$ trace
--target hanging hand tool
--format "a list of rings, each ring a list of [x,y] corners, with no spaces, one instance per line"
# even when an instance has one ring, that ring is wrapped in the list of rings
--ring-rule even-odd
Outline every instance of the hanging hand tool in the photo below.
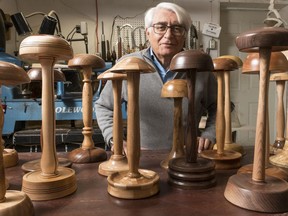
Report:
[[[122,57],[122,41],[120,31],[120,26],[117,26],[117,30],[118,44],[118,59]]]
[[[129,32],[127,29],[126,34],[127,47],[126,52],[127,54],[131,53],[130,45],[129,40],[130,39],[129,36]]]
[[[141,29],[139,29],[139,50],[142,50],[144,47],[142,43],[142,40]]]
[[[111,55],[109,42],[107,39],[106,43],[107,41],[107,61],[110,62],[111,60]]]
[[[101,39],[101,43],[102,57],[105,62],[106,60],[106,46],[105,39],[104,28],[104,24],[102,20],[102,32]]]
[[[113,51],[112,49],[111,57],[112,65],[114,65],[117,58],[117,55],[115,50],[115,46],[113,46]]]
[[[196,42],[198,38],[196,27],[192,24],[190,28],[190,49],[197,49]]]

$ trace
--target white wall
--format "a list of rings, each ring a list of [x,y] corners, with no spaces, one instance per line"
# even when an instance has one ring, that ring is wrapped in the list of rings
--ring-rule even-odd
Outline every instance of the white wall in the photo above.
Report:
[[[51,10],[55,10],[59,16],[62,29],[62,34],[66,37],[71,30],[82,21],[88,22],[88,33],[89,53],[95,54],[97,51],[101,51],[101,22],[104,21],[105,33],[105,40],[110,39],[112,24],[114,17],[118,16],[125,17],[135,17],[139,19],[142,19],[147,8],[155,5],[162,1],[152,0],[86,0],[32,0],[0,0],[0,8],[6,13],[11,15],[17,12],[23,12],[24,16],[36,11],[40,11],[48,14]],[[219,1],[201,0],[174,0],[174,2],[180,5],[188,10],[193,20],[200,21],[200,29],[202,29],[204,23],[210,22],[219,23],[220,17]],[[6,52],[13,55],[13,51],[18,50],[19,45],[23,37],[16,36],[14,26],[11,30],[11,40],[7,41],[6,48]],[[32,28],[36,33],[43,17],[39,16],[30,17],[28,20]],[[85,53],[85,47],[83,42],[73,42],[72,45],[74,53]],[[209,37],[203,36],[201,39],[200,44],[202,41],[205,50],[208,44]],[[100,40],[100,45],[96,39],[96,27],[98,23],[98,39]],[[98,22],[97,21],[96,4],[98,1]],[[210,55],[218,55],[218,51],[212,51]],[[82,35],[78,34],[74,38],[82,38]],[[211,15],[211,3],[213,8]]]

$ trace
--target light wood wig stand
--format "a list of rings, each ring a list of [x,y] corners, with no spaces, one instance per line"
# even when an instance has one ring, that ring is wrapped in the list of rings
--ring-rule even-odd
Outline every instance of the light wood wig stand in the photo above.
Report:
[[[134,57],[127,57],[120,61],[110,69],[111,72],[116,73],[127,73],[128,102],[127,125],[127,155],[129,171],[126,171],[114,173],[108,176],[108,193],[113,196],[126,199],[138,199],[152,196],[159,192],[159,180],[160,178],[158,174],[151,170],[139,169],[140,155],[140,127],[139,104],[139,95],[140,73],[150,73],[155,71],[148,63],[141,59]]]
[[[254,154],[253,169],[252,173],[238,173],[230,177],[227,183],[224,194],[225,198],[230,202],[242,208],[263,212],[284,212],[288,211],[287,198],[288,200],[288,186],[287,182],[279,178],[269,176],[265,174],[266,144],[266,125],[267,113],[266,115],[268,93],[269,75],[269,68],[271,52],[284,50],[288,49],[288,30],[284,28],[269,27],[248,31],[240,35],[236,39],[236,44],[239,50],[243,52],[259,52],[260,63],[259,96],[256,127],[256,133]]]
[[[271,155],[269,159],[270,163],[276,166],[288,169],[288,151],[286,142],[287,142],[288,133],[287,116],[286,117],[286,138],[284,137],[285,125],[285,121],[284,106],[283,99],[284,95],[285,83],[288,79],[288,73],[279,73],[271,75],[270,80],[275,80],[276,82],[277,94],[278,98],[277,115],[277,134],[276,139],[274,143],[274,148],[278,149],[280,150],[275,150],[276,154],[272,156]],[[286,106],[287,104],[287,99],[286,101]]]
[[[225,70],[224,73],[224,84],[225,88],[224,105],[225,127],[225,133],[224,150],[230,150],[238,152],[242,154],[242,157],[245,153],[244,149],[242,145],[236,142],[233,142],[232,137],[231,115],[231,106],[230,87],[230,75],[231,71]],[[239,57],[231,55],[224,55],[217,58],[227,58],[232,60],[236,62],[238,67],[236,68],[238,69],[242,67],[243,63],[241,59]],[[217,144],[216,146],[215,144],[213,149],[217,149]]]
[[[66,40],[63,39],[56,36],[48,35],[34,35],[26,38],[21,42],[19,52],[21,58],[27,61],[39,61],[42,68],[42,148],[41,163],[40,161],[41,170],[33,171],[28,173],[23,176],[22,186],[22,190],[27,193],[32,200],[47,200],[54,199],[66,196],[76,191],[77,187],[76,180],[75,171],[72,169],[64,167],[58,167],[58,159],[56,155],[55,130],[56,125],[55,116],[54,91],[54,78],[53,67],[57,60],[67,60],[73,58],[73,52],[71,47]]]
[[[232,71],[238,68],[238,63],[233,60],[229,58],[217,58],[213,59],[214,71],[217,75],[218,90],[217,93],[218,94],[217,99],[216,127],[216,140],[217,150],[205,150],[200,153],[202,157],[210,159],[214,161],[216,165],[214,169],[232,169],[239,168],[241,160],[242,155],[238,152],[232,150],[228,150],[224,149],[225,139],[226,124],[225,119],[224,104],[224,77],[225,71]],[[230,134],[231,132],[231,125],[230,127]]]
[[[77,54],[73,59],[69,60],[68,65],[71,68],[75,68],[80,69],[84,77],[83,82],[82,98],[83,118],[83,122],[84,126],[82,132],[84,138],[81,147],[75,149],[69,153],[69,160],[75,163],[87,163],[98,162],[103,161],[107,159],[107,154],[104,149],[95,147],[92,137],[93,133],[93,96],[92,87],[91,83],[92,69],[100,69],[105,67],[105,63],[103,59],[95,55],[89,54]]]
[[[271,150],[272,148],[270,143],[269,128],[269,116],[268,105],[267,105],[266,112],[266,118],[265,141],[266,145],[265,154],[265,174],[271,176],[277,177],[282,179],[286,181],[288,181],[288,172],[281,168],[273,165],[269,163],[269,159]],[[269,68],[269,72],[273,74],[269,77],[273,77],[274,73],[278,73],[282,71],[286,71],[287,67],[287,61],[285,56],[280,52],[272,52],[271,54]],[[260,68],[259,53],[249,53],[246,58],[243,65],[242,72],[244,74],[260,75],[259,74]],[[252,173],[253,168],[253,164],[249,164],[242,166],[238,171],[238,173]],[[268,99],[268,95],[267,95],[265,103],[269,105]],[[268,82],[268,86],[269,88],[269,84]],[[267,91],[268,93],[268,88]]]
[[[120,73],[112,73],[108,70],[98,76],[98,80],[111,80],[113,89],[114,104],[113,111],[113,153],[108,161],[103,162],[99,165],[98,169],[98,173],[102,175],[107,176],[115,172],[127,171],[129,170],[128,163],[126,156],[123,151],[123,123],[122,116],[121,101],[122,81],[127,79],[127,75]]]
[[[193,189],[208,188],[213,186],[216,184],[215,173],[215,164],[212,160],[198,157],[197,142],[197,126],[195,114],[195,106],[194,101],[196,74],[198,72],[200,77],[202,72],[213,71],[213,63],[211,57],[207,54],[198,50],[186,50],[188,51],[183,51],[175,55],[172,60],[170,66],[171,71],[178,72],[185,72],[186,76],[188,93],[188,112],[186,134],[185,139],[186,149],[186,153],[185,157],[170,159],[168,167],[169,165],[168,173],[169,177],[168,182],[173,186],[185,189]]]
[[[6,191],[6,187],[5,170],[3,158],[3,146],[1,142],[0,149],[0,153],[1,151],[0,158],[0,215],[7,216],[17,216],[15,215],[24,216],[33,216],[34,212],[33,205],[29,197],[25,193],[21,191],[9,190]],[[0,61],[0,78],[1,76],[0,85],[0,89],[2,85],[14,85],[31,82],[25,71],[21,68],[11,63],[5,62]],[[3,109],[1,107],[0,112],[0,133],[2,138],[2,131],[3,127],[4,117]],[[1,98],[0,103],[1,105]]]
[[[187,87],[187,81],[183,79],[174,79],[176,80],[172,80],[168,81],[163,85],[161,93],[161,97],[169,98],[173,98],[174,102],[174,112],[173,125],[174,123],[173,130],[173,141],[172,148],[167,158],[164,159],[160,164],[164,169],[168,169],[168,167],[169,161],[173,158],[185,157],[184,146],[184,132],[182,124],[182,100],[183,98],[188,96]]]
[[[41,169],[40,164],[41,159],[37,159],[37,160],[30,161],[23,164],[21,167],[22,170],[27,173],[28,172],[39,170]],[[27,73],[32,83],[33,82],[42,82],[42,72],[41,68],[31,68]],[[64,73],[59,70],[54,70],[56,69],[53,70],[54,74],[54,81],[57,82],[62,82],[66,81],[66,79]],[[71,161],[70,161],[66,158],[58,158],[58,160],[59,166],[70,167],[71,167],[72,163]],[[42,136],[42,133],[39,135]],[[39,139],[42,140],[42,138]]]

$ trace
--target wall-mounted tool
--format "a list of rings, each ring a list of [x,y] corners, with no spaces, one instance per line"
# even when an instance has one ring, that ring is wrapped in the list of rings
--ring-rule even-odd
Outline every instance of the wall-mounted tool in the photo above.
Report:
[[[129,39],[130,41],[129,32],[130,31],[126,30],[126,37],[125,37],[127,45],[126,50],[126,54],[127,54],[131,53],[130,44]]]
[[[107,44],[107,56],[106,54],[107,57],[106,58],[109,63],[111,61],[111,57],[110,46],[108,39],[106,42]]]
[[[190,28],[190,32],[189,30],[190,36],[190,49],[197,49],[197,43],[198,35],[196,27],[192,24]]]
[[[118,41],[117,45],[118,49],[118,59],[122,57],[122,41],[120,31],[120,26],[117,26],[117,35]]]
[[[102,20],[102,27],[101,42],[101,51],[103,52],[101,52],[103,60],[106,61],[106,44],[104,30],[104,24]]]

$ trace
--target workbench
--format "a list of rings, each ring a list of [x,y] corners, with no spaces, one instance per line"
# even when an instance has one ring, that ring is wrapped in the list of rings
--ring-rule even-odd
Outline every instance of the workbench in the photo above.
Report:
[[[78,189],[75,193],[66,197],[54,200],[44,201],[33,201],[36,216],[98,216],[111,216],[109,215],[126,216],[165,216],[175,215],[182,216],[205,216],[209,215],[213,216],[222,215],[244,216],[271,215],[288,215],[288,213],[276,214],[265,214],[242,209],[232,204],[225,199],[224,192],[228,178],[237,172],[237,170],[216,170],[217,186],[208,189],[190,190],[177,189],[167,183],[168,176],[167,171],[160,167],[160,163],[167,155],[169,151],[147,151],[141,151],[140,168],[150,169],[158,173],[160,177],[160,192],[156,195],[148,198],[136,200],[126,200],[113,197],[107,193],[107,182],[106,177],[98,175],[98,167],[99,163],[81,164],[73,164],[72,167],[76,173]],[[21,169],[21,165],[27,161],[37,159],[41,157],[41,152],[23,153],[19,153],[19,165],[6,169],[6,176],[9,181],[11,190],[21,190],[22,178],[24,174]],[[242,165],[252,163],[254,147],[245,147],[246,154],[242,160]],[[58,157],[67,157],[67,153],[63,152],[59,152]]]

